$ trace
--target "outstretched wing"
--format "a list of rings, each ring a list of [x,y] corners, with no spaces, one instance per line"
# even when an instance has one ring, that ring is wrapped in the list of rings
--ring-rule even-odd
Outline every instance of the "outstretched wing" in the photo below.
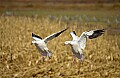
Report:
[[[79,44],[81,49],[84,49],[86,47],[87,35],[86,37],[85,32],[83,32],[78,40]]]
[[[79,39],[78,40],[79,43],[81,48],[83,49],[87,46],[86,45],[87,38],[91,39],[96,38],[102,35],[105,31],[104,29],[100,30],[92,30],[87,32],[83,32]]]
[[[105,31],[104,29],[100,30],[92,30],[88,32],[87,33],[89,39],[97,38],[98,37],[102,35]],[[91,33],[91,34],[90,35],[90,33]]]
[[[71,36],[72,36],[73,40],[78,40],[79,37],[77,36],[76,35],[75,31],[71,31],[73,32],[70,32]]]
[[[42,38],[32,33],[32,38],[37,41],[42,39]]]
[[[67,28],[63,30],[52,34],[49,36],[47,36],[44,40],[46,44],[49,40],[51,40],[56,37],[60,35],[62,33],[68,29],[69,28]]]

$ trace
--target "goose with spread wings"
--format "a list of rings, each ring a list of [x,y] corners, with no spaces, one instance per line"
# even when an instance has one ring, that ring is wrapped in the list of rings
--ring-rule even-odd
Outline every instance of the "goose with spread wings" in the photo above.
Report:
[[[60,31],[52,34],[43,39],[37,35],[36,35],[32,33],[32,38],[35,40],[31,42],[36,46],[36,47],[40,53],[43,57],[43,61],[44,61],[44,57],[49,57],[49,59],[52,55],[52,52],[48,49],[47,44],[48,41],[53,39],[54,38],[58,37],[59,35],[68,29],[68,28],[65,29]]]
[[[76,35],[75,31],[70,32],[71,35],[73,39],[72,41],[66,41],[65,44],[69,44],[71,46],[73,54],[79,59],[80,59],[81,63],[82,61],[85,57],[84,53],[82,51],[86,46],[86,40],[89,39],[93,39],[98,37],[102,35],[105,31],[105,29],[100,29],[102,30],[96,30],[86,31],[82,33],[80,37],[76,36]],[[73,60],[76,62],[76,59]]]

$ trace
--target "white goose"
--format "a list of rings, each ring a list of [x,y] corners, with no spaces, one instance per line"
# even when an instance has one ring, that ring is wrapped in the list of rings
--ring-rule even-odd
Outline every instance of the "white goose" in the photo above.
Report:
[[[39,51],[40,53],[43,57],[43,61],[44,61],[44,57],[49,57],[49,59],[52,55],[51,51],[49,50],[46,44],[49,40],[51,40],[56,37],[60,35],[62,33],[68,29],[69,28],[67,28],[63,30],[52,34],[43,39],[40,37],[32,33],[32,38],[35,40],[31,42],[36,46],[36,47]]]
[[[76,35],[75,31],[71,32],[70,33],[73,39],[72,41],[66,41],[65,44],[70,44],[70,45],[72,49],[73,54],[79,59],[80,59],[81,63],[82,61],[85,57],[82,51],[86,46],[86,42],[87,38],[91,39],[96,38],[99,36],[100,36],[106,31],[103,29],[101,30],[94,30],[83,32],[80,37],[76,36]],[[74,61],[76,62],[75,58]]]

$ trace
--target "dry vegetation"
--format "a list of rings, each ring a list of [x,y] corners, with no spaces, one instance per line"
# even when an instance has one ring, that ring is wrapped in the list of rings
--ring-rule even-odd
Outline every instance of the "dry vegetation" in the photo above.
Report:
[[[86,57],[85,58],[83,62],[84,63],[80,63],[78,59],[77,62],[78,60],[77,64],[73,63],[73,56],[71,51],[70,46],[64,46],[64,42],[67,40],[71,40],[72,39],[70,35],[69,34],[70,31],[75,30],[77,34],[78,35],[79,35],[84,31],[92,29],[96,29],[105,28],[105,26],[101,25],[92,25],[84,24],[82,25],[75,22],[68,25],[67,26],[64,22],[58,21],[50,21],[49,19],[45,18],[30,17],[20,16],[19,17],[13,16],[1,16],[0,19],[0,70],[0,78],[28,78],[34,78],[32,77],[41,78],[76,78],[84,78],[88,77],[95,78],[95,77],[100,78],[108,77],[109,78],[119,78],[120,76],[120,35],[116,35],[116,34],[111,35],[107,32],[102,36],[96,39],[92,40],[88,40],[86,49],[83,51]],[[41,61],[41,56],[37,50],[36,49],[34,45],[31,45],[32,38],[31,37],[31,33],[33,32],[44,38],[45,37],[59,30],[63,29],[68,26],[71,27],[67,31],[57,38],[49,42],[48,45],[49,49],[52,51],[53,55],[52,59],[48,60],[47,58],[45,63]],[[114,33],[114,32],[115,31],[111,32]]]

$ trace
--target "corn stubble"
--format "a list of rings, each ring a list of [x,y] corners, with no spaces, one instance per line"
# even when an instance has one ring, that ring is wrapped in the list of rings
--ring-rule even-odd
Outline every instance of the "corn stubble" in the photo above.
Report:
[[[74,78],[84,78],[89,77],[93,78],[94,77],[101,78],[106,77],[111,78],[116,78],[120,77],[120,35],[111,35],[107,32],[105,32],[105,34],[100,37],[96,39],[90,40],[87,41],[87,47],[83,51],[86,57],[85,58],[83,62],[81,64],[77,59],[77,63],[73,63],[73,55],[71,51],[71,47],[69,46],[64,46],[64,42],[67,40],[71,40],[72,39],[69,33],[70,32],[74,30],[76,31],[77,35],[79,35],[84,31],[88,30],[95,29],[105,28],[105,26],[98,25],[94,26],[90,26],[85,24],[82,25],[76,22],[67,24],[66,23],[59,20],[57,21],[50,21],[47,17],[43,18],[20,16],[1,16],[0,19],[0,70],[0,77],[5,78],[11,78],[15,77],[22,78],[30,78],[34,77],[45,78],[65,78],[69,77]],[[32,39],[31,37],[31,33],[33,32],[37,34],[41,37],[44,38],[49,35],[62,29],[67,28],[65,27],[69,27],[69,29],[58,37],[48,42],[48,46],[51,51],[53,55],[51,59],[46,58],[46,61],[44,62],[41,61],[41,56],[38,51],[33,44],[32,46],[31,43]]]

